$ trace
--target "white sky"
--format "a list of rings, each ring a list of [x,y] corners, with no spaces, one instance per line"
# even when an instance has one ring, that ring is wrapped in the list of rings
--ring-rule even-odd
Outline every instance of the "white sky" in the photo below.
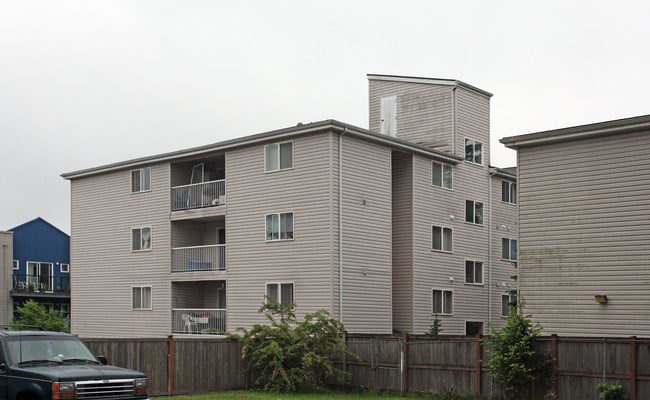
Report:
[[[59,174],[129,159],[162,153],[329,118],[368,128],[367,73],[458,79],[495,94],[491,103],[492,164],[502,167],[515,165],[515,153],[497,142],[502,137],[607,120],[649,114],[650,4],[646,1],[383,1],[274,1],[270,0],[250,1],[22,1],[0,0],[0,231],[40,216],[70,234],[70,185]]]

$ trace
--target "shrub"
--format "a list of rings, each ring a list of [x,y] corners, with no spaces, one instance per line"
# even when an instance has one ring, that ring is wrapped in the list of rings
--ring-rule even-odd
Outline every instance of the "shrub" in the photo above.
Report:
[[[622,386],[619,382],[613,383],[599,382],[598,384],[599,400],[627,400],[627,397],[624,392]]]
[[[344,327],[340,322],[330,317],[324,309],[312,314],[307,314],[302,322],[296,323],[294,309],[295,305],[285,306],[275,301],[267,301],[260,309],[269,321],[268,325],[255,324],[250,330],[239,328],[240,336],[231,336],[242,342],[242,356],[245,362],[245,372],[253,374],[255,386],[274,391],[284,391],[309,390],[324,387],[327,381],[346,382],[350,377],[349,373],[335,368],[332,361],[334,354],[346,354],[350,355],[342,338]]]
[[[534,339],[539,337],[542,328],[538,325],[533,325],[529,316],[521,315],[516,308],[512,306],[505,326],[499,331],[495,331],[493,327],[489,327],[489,337],[485,342],[488,359],[484,364],[489,373],[503,388],[507,399],[519,399],[524,393],[524,389],[535,383],[548,384],[551,377],[551,369],[552,361],[550,356],[537,353],[532,347]]]
[[[438,338],[440,334],[442,331],[441,322],[439,318],[438,319],[438,314],[436,313],[429,327],[429,328],[425,334],[426,336],[434,338]]]
[[[47,309],[30,298],[22,307],[18,306],[19,318],[11,321],[11,329],[17,330],[41,328],[45,330],[52,331],[68,332],[67,321],[60,310]]]

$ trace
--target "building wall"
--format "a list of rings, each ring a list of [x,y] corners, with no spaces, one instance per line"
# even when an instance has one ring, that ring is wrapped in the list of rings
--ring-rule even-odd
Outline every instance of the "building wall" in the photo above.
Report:
[[[84,337],[161,337],[169,335],[171,328],[170,303],[170,189],[168,164],[151,165],[151,191],[132,194],[130,170],[117,171],[71,181],[71,269],[72,289],[71,293],[72,333]],[[131,252],[131,229],[138,227],[152,227],[152,251]],[[152,286],[152,310],[132,310],[132,290],[132,286]]]
[[[13,254],[13,234],[9,232],[0,231],[0,248],[1,254],[0,262],[3,269],[2,278],[0,282],[2,286],[2,291],[0,291],[0,324],[10,324],[13,314],[13,303],[10,295],[10,291],[12,287],[12,276]]]
[[[650,307],[650,295],[648,291],[650,250],[650,160],[647,155],[650,150],[650,132],[638,132],[528,147],[519,149],[520,227],[521,267],[520,288],[525,300],[525,312],[533,315],[534,321],[543,324],[545,334],[604,336],[650,336],[647,311]],[[609,300],[605,305],[597,304],[594,297],[597,293],[607,295]]]

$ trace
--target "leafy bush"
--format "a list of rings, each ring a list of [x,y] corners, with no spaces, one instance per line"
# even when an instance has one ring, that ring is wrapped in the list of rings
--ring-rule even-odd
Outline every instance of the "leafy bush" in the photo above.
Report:
[[[599,400],[627,400],[627,396],[626,396],[620,383],[613,383],[599,382],[598,384]]]
[[[426,336],[434,338],[438,338],[439,337],[441,332],[442,332],[441,322],[439,318],[438,319],[438,314],[436,313],[429,327],[429,328],[425,334]]]
[[[534,339],[539,337],[542,328],[538,325],[533,325],[529,316],[522,315],[512,306],[506,324],[500,331],[495,331],[491,325],[489,337],[485,342],[488,359],[484,364],[489,373],[503,388],[507,399],[519,399],[524,393],[524,389],[535,383],[546,385],[550,382],[552,360],[550,355],[536,353],[532,346]]]
[[[454,388],[445,388],[435,394],[430,398],[433,400],[475,400],[477,399],[476,395],[470,394],[464,394],[460,392]]]
[[[30,298],[22,307],[18,306],[19,318],[11,321],[11,329],[18,330],[41,328],[45,330],[52,331],[68,332],[67,321],[63,314],[60,310],[47,309]]]
[[[255,386],[274,391],[284,391],[309,390],[324,387],[327,381],[346,382],[350,377],[349,373],[335,368],[332,361],[334,354],[345,354],[350,355],[342,338],[344,327],[340,322],[330,317],[326,311],[322,310],[306,315],[303,322],[297,323],[294,311],[295,305],[285,306],[275,301],[267,301],[260,309],[269,321],[268,325],[255,324],[250,330],[239,328],[240,336],[232,336],[243,343],[242,356],[245,361],[245,372],[253,373]]]

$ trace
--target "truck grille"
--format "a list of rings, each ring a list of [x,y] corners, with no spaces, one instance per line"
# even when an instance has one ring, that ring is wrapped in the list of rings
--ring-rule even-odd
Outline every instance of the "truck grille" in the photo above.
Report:
[[[131,397],[134,395],[134,379],[118,379],[116,380],[80,381],[76,382],[77,399],[101,399],[108,398]]]

